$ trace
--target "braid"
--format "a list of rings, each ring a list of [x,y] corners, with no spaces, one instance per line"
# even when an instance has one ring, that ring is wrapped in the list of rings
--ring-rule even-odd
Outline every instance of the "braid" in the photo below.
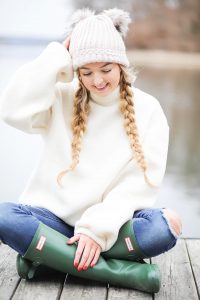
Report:
[[[81,82],[80,80],[79,83],[79,87],[75,94],[74,98],[73,111],[71,126],[73,134],[72,145],[71,143],[72,151],[72,162],[68,169],[64,170],[58,174],[57,178],[57,182],[61,187],[61,180],[64,175],[68,172],[74,170],[77,165],[79,162],[79,157],[81,149],[81,143],[83,135],[86,130],[86,126],[88,117],[90,110],[88,93],[86,89]]]
[[[133,92],[131,86],[131,76],[123,66],[120,66],[122,71],[121,72],[120,96],[120,109],[124,117],[124,124],[126,132],[130,140],[130,145],[132,150],[133,150],[135,158],[138,164],[143,172],[144,176],[144,178],[147,184],[152,187],[156,187],[149,180],[146,174],[147,168],[147,164],[145,160],[144,154],[139,140],[139,136],[138,129],[136,123],[135,110],[133,98],[134,100],[134,97]]]

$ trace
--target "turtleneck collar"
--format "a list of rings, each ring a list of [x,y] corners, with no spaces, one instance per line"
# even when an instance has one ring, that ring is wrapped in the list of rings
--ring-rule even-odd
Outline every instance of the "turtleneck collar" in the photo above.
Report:
[[[119,101],[120,97],[120,87],[118,84],[117,88],[112,91],[112,92],[105,96],[100,96],[91,92],[90,93],[90,99],[94,102],[100,105],[105,106],[109,106]]]

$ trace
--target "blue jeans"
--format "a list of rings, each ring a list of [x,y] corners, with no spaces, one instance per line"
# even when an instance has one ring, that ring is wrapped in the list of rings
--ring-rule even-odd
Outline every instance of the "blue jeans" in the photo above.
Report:
[[[14,203],[8,202],[0,203],[0,240],[22,255],[25,253],[29,246],[38,227],[40,221],[68,237],[72,237],[74,234],[74,227],[67,224],[47,209],[39,207],[35,207],[28,205]],[[133,228],[137,242],[142,252],[148,257],[152,257],[161,254],[175,246],[178,237],[171,231],[167,221],[163,214],[163,209],[158,208],[144,209],[135,212],[133,216]]]

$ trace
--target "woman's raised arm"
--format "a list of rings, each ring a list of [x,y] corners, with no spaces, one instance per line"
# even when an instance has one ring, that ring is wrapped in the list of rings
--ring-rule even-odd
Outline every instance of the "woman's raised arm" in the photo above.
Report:
[[[59,95],[57,84],[59,82],[70,82],[73,78],[73,71],[71,57],[64,44],[57,42],[51,42],[36,59],[22,66],[17,70],[1,95],[0,104],[0,116],[6,123],[23,131],[30,133],[42,133],[45,129],[51,116],[51,107]]]

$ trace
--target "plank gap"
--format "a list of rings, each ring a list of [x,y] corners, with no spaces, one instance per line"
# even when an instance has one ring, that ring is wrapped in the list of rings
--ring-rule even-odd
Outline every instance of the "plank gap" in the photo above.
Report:
[[[189,250],[188,245],[186,241],[186,239],[184,239],[184,241],[185,245],[189,260],[191,269],[192,271],[193,278],[195,283],[196,288],[198,297],[198,299],[200,299],[200,295],[198,286],[195,274],[193,267],[191,256]]]
[[[58,292],[58,296],[57,294],[56,300],[60,300],[64,287],[68,274],[68,272],[65,277],[65,279],[64,279],[59,291]]]
[[[21,279],[19,276],[19,280],[18,280],[16,285],[11,295],[10,300],[12,300],[19,285],[21,281]]]

